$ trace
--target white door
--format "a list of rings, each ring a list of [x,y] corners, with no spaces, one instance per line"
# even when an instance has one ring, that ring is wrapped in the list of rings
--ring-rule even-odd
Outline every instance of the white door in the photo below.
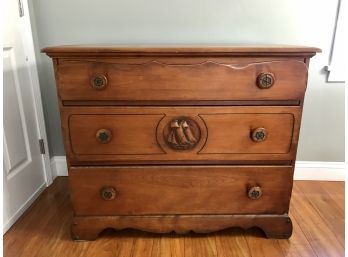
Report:
[[[42,191],[44,188],[52,182],[52,177],[50,171],[47,145],[45,154],[41,154],[39,140],[40,138],[46,143],[46,138],[37,73],[35,62],[34,50],[27,4],[26,0],[19,4],[17,0],[6,0],[4,4],[3,15],[4,32],[3,57],[3,149],[4,164],[3,179],[4,192],[3,196],[4,210],[3,216],[4,234],[8,229],[30,205]]]

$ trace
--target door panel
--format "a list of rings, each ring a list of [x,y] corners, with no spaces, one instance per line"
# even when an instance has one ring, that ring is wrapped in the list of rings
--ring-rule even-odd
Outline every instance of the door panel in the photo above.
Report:
[[[8,172],[10,173],[16,170],[20,166],[28,165],[30,162],[30,154],[28,134],[27,128],[24,119],[24,111],[21,92],[18,75],[14,58],[14,48],[4,49],[4,71],[3,75],[4,87],[4,93],[5,95],[3,104],[4,106],[4,141],[6,146],[7,152],[5,161],[7,162]]]
[[[39,86],[37,82],[37,74],[33,74],[32,69],[35,64],[32,41],[30,26],[30,21],[28,15],[27,1],[23,1],[24,16],[19,16],[17,1],[5,1],[4,21],[5,27],[3,36],[4,40],[3,53],[3,91],[4,95],[3,100],[3,128],[4,170],[3,179],[4,187],[3,191],[4,199],[4,233],[11,226],[30,205],[46,186],[44,158],[41,154],[39,144],[39,139],[42,132],[39,127],[44,121],[38,119],[38,112],[42,111],[41,106],[36,105],[34,92]]]

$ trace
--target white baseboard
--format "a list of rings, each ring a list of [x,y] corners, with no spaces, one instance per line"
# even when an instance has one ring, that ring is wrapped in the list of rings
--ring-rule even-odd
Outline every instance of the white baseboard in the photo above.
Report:
[[[55,156],[51,158],[51,164],[52,176],[53,180],[58,176],[68,176],[68,174],[66,158],[65,156]]]
[[[315,162],[297,161],[295,165],[294,180],[312,180],[333,181],[345,181],[345,162]]]
[[[297,180],[312,180],[335,181],[345,181],[345,162],[317,162],[297,161],[295,166],[294,179]],[[52,176],[54,178],[58,176],[68,176],[67,165],[65,156],[55,156],[51,158]]]
[[[11,216],[8,220],[4,222],[3,227],[3,234],[5,234],[9,229],[23,214],[32,204],[38,197],[43,191],[46,187],[46,182],[45,182],[36,190],[22,206],[16,211],[14,215]]]

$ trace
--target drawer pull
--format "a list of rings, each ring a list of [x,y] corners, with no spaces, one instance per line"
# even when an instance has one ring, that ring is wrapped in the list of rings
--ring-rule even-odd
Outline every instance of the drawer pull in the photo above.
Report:
[[[253,186],[255,187],[251,187],[248,192],[248,197],[253,200],[259,199],[262,195],[262,192],[261,187],[257,186]]]
[[[274,75],[271,73],[262,73],[258,75],[257,80],[257,86],[261,89],[267,89],[274,85]]]
[[[116,195],[116,190],[112,187],[106,187],[101,190],[101,196],[103,200],[109,201],[114,199]]]
[[[106,76],[99,74],[98,75],[94,75],[91,79],[91,85],[93,88],[98,90],[103,89],[105,88],[107,84],[107,80]]]
[[[265,140],[266,140],[267,136],[267,134],[268,134],[266,129],[264,128],[257,128],[253,130],[252,129],[251,137],[254,142],[261,142]]]
[[[96,134],[96,138],[98,141],[99,142],[104,144],[110,142],[110,141],[112,137],[112,132],[108,129],[102,129],[98,130]]]

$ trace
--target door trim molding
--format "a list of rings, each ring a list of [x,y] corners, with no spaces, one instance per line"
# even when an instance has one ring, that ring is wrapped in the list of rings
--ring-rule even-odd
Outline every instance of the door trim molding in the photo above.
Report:
[[[34,101],[35,113],[35,117],[38,129],[38,148],[39,146],[39,139],[43,139],[46,147],[47,148],[45,154],[42,154],[42,161],[46,184],[48,187],[53,181],[48,148],[48,143],[44,117],[42,101],[39,80],[37,66],[37,61],[35,55],[35,51],[29,11],[28,0],[22,0],[24,15],[21,19],[23,23],[24,28],[21,34],[23,38],[24,46],[24,50],[27,57],[27,61],[29,65],[29,72],[31,79],[32,83],[32,92]]]
[[[39,187],[28,199],[11,217],[7,219],[5,223],[3,225],[3,234],[5,234],[10,228],[24,213],[33,203],[40,195],[44,190],[46,187],[46,183],[41,184]]]
[[[330,181],[345,181],[345,162],[327,162],[297,161],[295,167],[294,176],[294,180],[307,180]],[[53,177],[55,178],[58,176],[68,176],[66,157],[64,156],[55,156],[51,158],[51,166]]]

